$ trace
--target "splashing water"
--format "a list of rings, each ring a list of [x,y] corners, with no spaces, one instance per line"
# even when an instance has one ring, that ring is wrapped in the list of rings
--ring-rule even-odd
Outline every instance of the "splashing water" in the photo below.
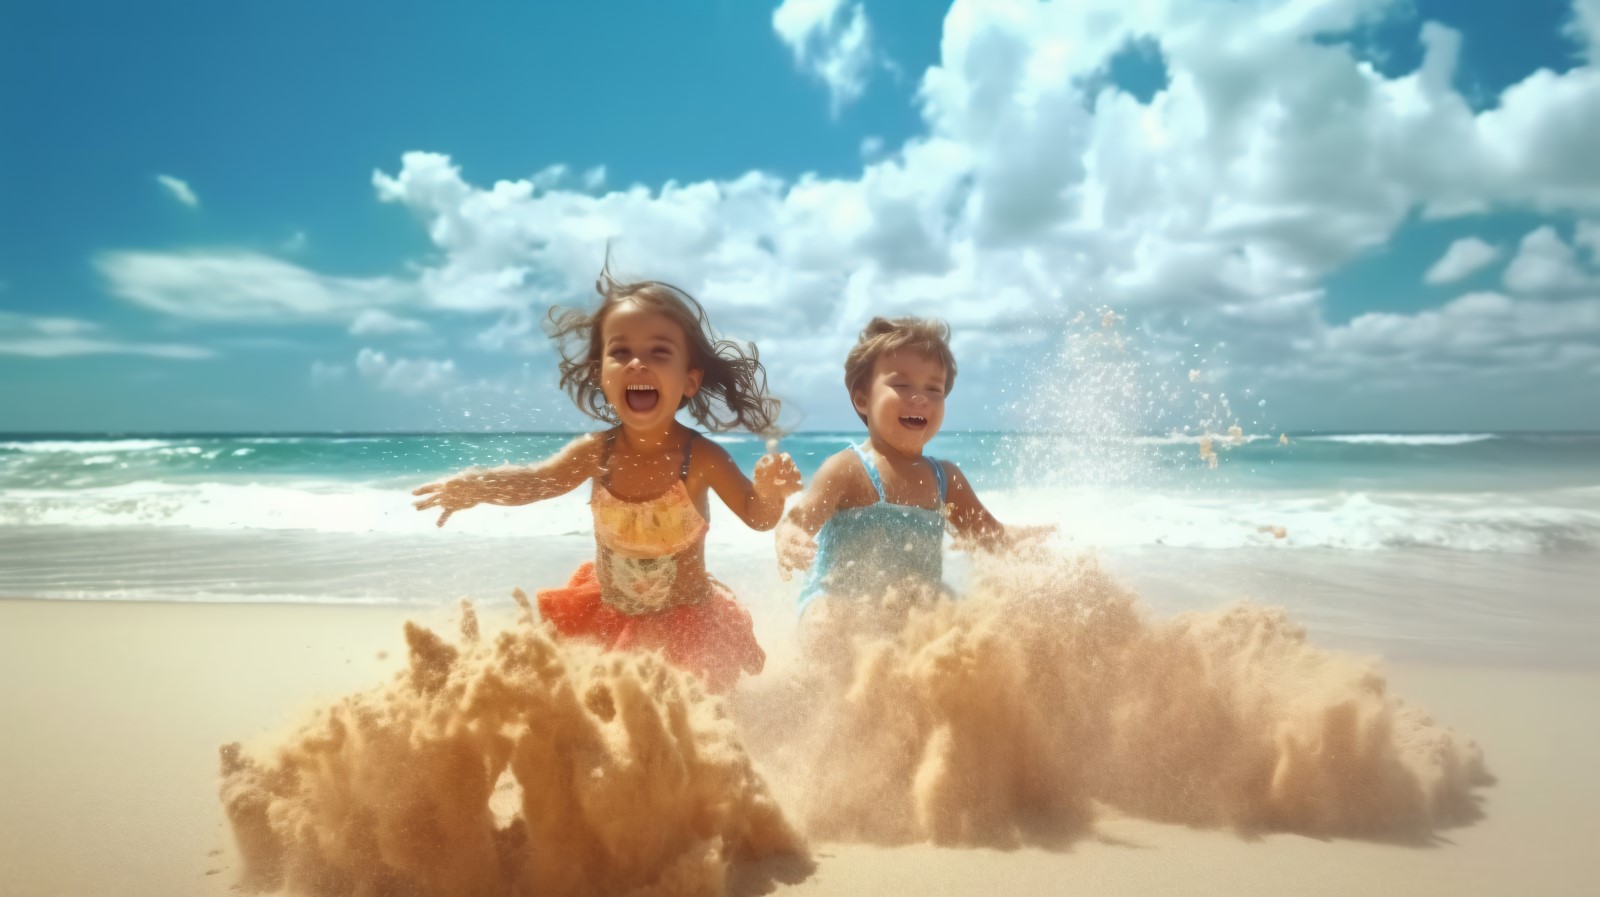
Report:
[[[1196,446],[1195,467],[1216,468],[1219,456],[1215,449],[1236,447],[1250,440],[1222,383],[1229,379],[1224,343],[1203,352],[1199,343],[1184,349],[1158,346],[1159,341],[1138,330],[1127,332],[1124,317],[1105,309],[1095,315],[1080,314],[1046,338],[1046,347],[1023,375],[1008,383],[1008,392],[1022,396],[1005,407],[1010,418],[1021,423],[1022,434],[1007,437],[1001,449],[1018,459],[1016,485],[1103,489],[1182,485],[1158,451],[1165,442],[1191,442]],[[1255,418],[1247,423],[1259,428],[1263,423]],[[1157,431],[1168,434],[1163,438],[1150,438]]]

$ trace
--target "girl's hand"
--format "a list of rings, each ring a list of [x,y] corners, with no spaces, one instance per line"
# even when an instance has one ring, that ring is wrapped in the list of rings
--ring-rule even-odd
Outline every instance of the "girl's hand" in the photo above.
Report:
[[[803,528],[788,519],[779,522],[775,536],[776,549],[780,575],[787,582],[795,571],[808,569],[814,561],[817,551],[816,542]]]
[[[1056,524],[1042,524],[1040,525],[1010,526],[1005,527],[1005,537],[1009,547],[1017,548],[1042,542],[1059,532]]]
[[[487,496],[480,475],[468,472],[444,481],[427,484],[414,490],[412,495],[424,495],[428,497],[413,503],[417,510],[426,511],[437,507],[443,510],[436,524],[441,528],[453,513],[472,507],[484,500]]]
[[[765,501],[781,501],[802,489],[801,476],[795,463],[788,453],[763,455],[756,463],[752,480],[753,489],[758,497]]]

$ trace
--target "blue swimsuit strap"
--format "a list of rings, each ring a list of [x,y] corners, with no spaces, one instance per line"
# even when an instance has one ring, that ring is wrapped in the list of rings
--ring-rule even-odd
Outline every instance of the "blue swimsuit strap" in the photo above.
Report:
[[[872,484],[876,491],[879,503],[886,503],[886,497],[879,473],[870,456],[858,445],[852,443],[851,448],[857,455],[869,477]]]
[[[871,457],[859,445],[851,444],[851,449],[856,453],[867,473],[876,491],[879,503],[887,503],[885,492],[879,473]],[[947,488],[945,474],[939,461],[931,457],[926,457],[933,470],[936,481],[940,509],[947,503]]]

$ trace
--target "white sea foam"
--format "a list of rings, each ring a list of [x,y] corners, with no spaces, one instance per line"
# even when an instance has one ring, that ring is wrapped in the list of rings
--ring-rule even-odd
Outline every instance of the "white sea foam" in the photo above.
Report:
[[[1055,523],[1060,529],[1059,538],[1080,546],[1114,547],[1164,546],[1215,549],[1267,546],[1288,550],[1309,548],[1361,551],[1431,548],[1478,552],[1537,553],[1547,551],[1600,548],[1600,488],[1576,488],[1533,493],[1415,493],[1369,492],[1300,494],[1253,493],[1240,496],[1204,496],[1107,490],[1065,490],[1061,492],[1003,492],[985,496],[985,501],[1003,521]]]
[[[1088,488],[987,492],[984,502],[1008,523],[1055,523],[1061,539],[1076,546],[1116,548],[1160,545],[1212,549],[1266,546],[1286,550],[1307,548],[1376,551],[1423,547],[1463,551],[1531,553],[1600,547],[1600,487],[1517,493],[1408,493],[1375,491],[1339,493],[1261,492],[1224,496]],[[32,490],[14,489],[0,493],[0,527],[189,528],[207,530],[293,530],[336,533],[415,534],[435,532],[436,513],[417,513],[405,488],[383,484],[310,480],[249,483],[142,482],[94,488]],[[477,507],[451,517],[444,536],[530,538],[591,533],[586,488],[530,507]],[[769,535],[751,531],[713,500],[711,542],[754,549],[771,543]]]
[[[302,530],[353,533],[412,533],[432,530],[435,515],[420,514],[411,507],[412,497],[403,489],[333,481],[249,483],[178,483],[146,481],[98,488],[54,490],[13,489],[0,494],[0,526],[169,527],[222,530]],[[540,505],[537,511],[489,507],[456,516],[449,523],[449,532],[469,532],[481,535],[550,535],[587,526],[582,499],[569,496]]]
[[[166,440],[144,439],[124,439],[120,440],[52,440],[0,442],[0,449],[31,454],[71,453],[92,454],[135,452],[170,448],[181,444]]]
[[[1163,436],[1145,436],[1131,437],[1129,441],[1137,445],[1171,445],[1198,444],[1203,440],[1209,438],[1219,449],[1231,445],[1235,437],[1228,433],[1207,432],[1209,433],[1174,433]],[[1251,443],[1268,440],[1277,440],[1279,436],[1272,434],[1250,434],[1237,437],[1239,443]]]
[[[1356,434],[1300,437],[1306,441],[1332,442],[1360,445],[1424,446],[1450,446],[1470,444],[1492,440],[1498,438],[1495,434],[1467,434]]]

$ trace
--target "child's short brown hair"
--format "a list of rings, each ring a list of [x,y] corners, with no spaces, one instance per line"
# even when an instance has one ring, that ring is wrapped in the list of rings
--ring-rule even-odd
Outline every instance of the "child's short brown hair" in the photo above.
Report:
[[[957,371],[956,363],[949,345],[950,329],[943,320],[908,317],[892,319],[874,317],[866,327],[845,360],[845,383],[851,396],[864,387],[878,358],[892,352],[908,349],[941,363],[946,371],[945,393],[953,389]],[[857,413],[865,423],[867,416]]]
[[[765,372],[754,345],[718,338],[699,303],[685,291],[659,281],[620,282],[612,277],[608,265],[601,273],[595,286],[603,301],[593,313],[577,309],[551,308],[548,332],[561,348],[560,384],[583,413],[615,425],[619,420],[600,387],[602,324],[607,315],[622,303],[632,302],[671,319],[684,330],[691,367],[703,371],[699,391],[679,403],[699,425],[713,432],[741,429],[763,434],[775,430],[781,404],[767,392]]]

